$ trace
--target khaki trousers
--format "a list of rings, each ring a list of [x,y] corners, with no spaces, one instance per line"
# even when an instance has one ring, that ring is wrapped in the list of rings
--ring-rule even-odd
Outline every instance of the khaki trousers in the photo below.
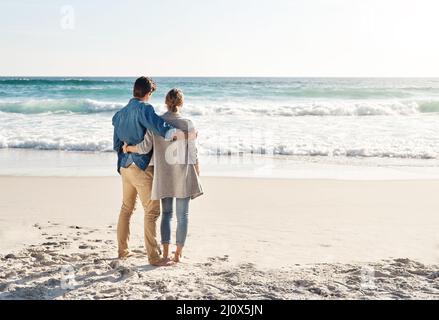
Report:
[[[148,257],[150,263],[156,263],[160,258],[159,248],[156,239],[156,222],[160,214],[160,201],[151,200],[151,194],[154,171],[153,167],[149,167],[144,172],[134,164],[127,168],[121,168],[121,172],[123,187],[123,203],[121,209],[117,228],[118,248],[120,258],[126,257],[129,253],[128,247],[128,243],[130,235],[130,220],[135,208],[136,199],[138,194],[144,210],[144,233],[145,245]]]

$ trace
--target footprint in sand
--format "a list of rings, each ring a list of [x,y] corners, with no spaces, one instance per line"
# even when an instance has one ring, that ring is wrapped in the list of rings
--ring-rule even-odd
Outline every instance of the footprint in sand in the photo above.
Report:
[[[331,294],[324,288],[316,287],[312,287],[307,290],[310,292],[316,294],[323,297],[327,297]]]
[[[72,263],[73,262],[82,261],[82,259],[78,256],[74,256],[64,255],[62,258],[63,261],[66,262]]]
[[[392,274],[391,276],[390,274],[377,270],[372,274],[377,278],[392,278]]]
[[[295,280],[293,283],[298,287],[300,287],[307,288],[312,286],[316,284],[314,283],[316,282],[304,279],[298,279],[300,280]]]
[[[120,276],[120,279],[130,277],[134,275],[135,273],[135,271],[130,268],[122,266],[123,267],[118,268],[118,270],[117,270]]]
[[[105,294],[109,294],[117,292],[119,292],[119,289],[117,288],[110,288],[108,289],[102,290],[101,293]]]
[[[9,288],[9,283],[0,283],[0,292],[4,292],[8,290]]]
[[[111,261],[109,265],[112,269],[116,269],[120,267],[120,262],[118,260],[115,260]]]
[[[82,253],[78,253],[80,254],[77,254],[75,255],[79,257],[83,260],[85,260],[91,256],[90,254]]]
[[[41,244],[43,245],[41,246],[58,246],[56,247],[60,246],[60,244],[56,242],[46,242]]]
[[[98,247],[89,245],[83,244],[81,245],[79,245],[78,248],[82,250],[89,249],[93,249],[91,250],[96,249],[98,249],[96,248]]]
[[[13,278],[17,276],[17,272],[13,271],[6,273],[4,276],[5,279],[9,279]]]
[[[61,281],[58,279],[50,278],[52,279],[47,280],[46,285],[47,286],[52,287],[56,287],[61,285]]]
[[[51,261],[51,256],[43,253],[44,252],[34,252],[36,253],[31,253],[31,255],[30,256],[36,259],[36,261],[42,262],[47,261]]]
[[[214,262],[220,261],[224,262],[229,260],[229,256],[227,255],[222,256],[224,257],[212,257],[208,258],[209,261]]]
[[[13,254],[7,254],[4,258],[5,260],[12,259],[16,259],[16,256]]]
[[[59,255],[59,253],[55,251],[45,250],[44,253],[50,255],[52,258],[53,259],[57,258],[56,259],[62,258]]]
[[[96,266],[97,265],[103,264],[104,260],[104,259],[97,258],[93,260],[93,262]]]

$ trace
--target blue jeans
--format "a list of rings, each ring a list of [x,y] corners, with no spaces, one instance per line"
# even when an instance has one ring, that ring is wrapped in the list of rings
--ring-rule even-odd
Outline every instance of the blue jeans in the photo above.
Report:
[[[190,197],[186,198],[176,198],[177,229],[176,232],[176,244],[180,246],[184,246],[188,230],[188,221],[189,207]],[[171,238],[171,223],[173,212],[173,202],[174,198],[165,198],[161,200],[162,204],[161,234],[162,244],[170,244]]]

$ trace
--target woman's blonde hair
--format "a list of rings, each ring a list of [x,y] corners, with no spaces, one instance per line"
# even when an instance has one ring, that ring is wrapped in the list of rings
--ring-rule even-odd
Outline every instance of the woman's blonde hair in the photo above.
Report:
[[[177,112],[179,107],[183,106],[184,100],[184,95],[182,90],[177,88],[174,88],[168,92],[165,102],[170,112]]]

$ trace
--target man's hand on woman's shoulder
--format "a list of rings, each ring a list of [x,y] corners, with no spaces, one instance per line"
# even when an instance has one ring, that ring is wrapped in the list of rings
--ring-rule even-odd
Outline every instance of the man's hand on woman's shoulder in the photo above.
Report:
[[[187,133],[181,130],[176,130],[172,138],[172,141],[181,140],[196,140],[198,135],[198,131],[196,130],[192,130],[188,132]]]

